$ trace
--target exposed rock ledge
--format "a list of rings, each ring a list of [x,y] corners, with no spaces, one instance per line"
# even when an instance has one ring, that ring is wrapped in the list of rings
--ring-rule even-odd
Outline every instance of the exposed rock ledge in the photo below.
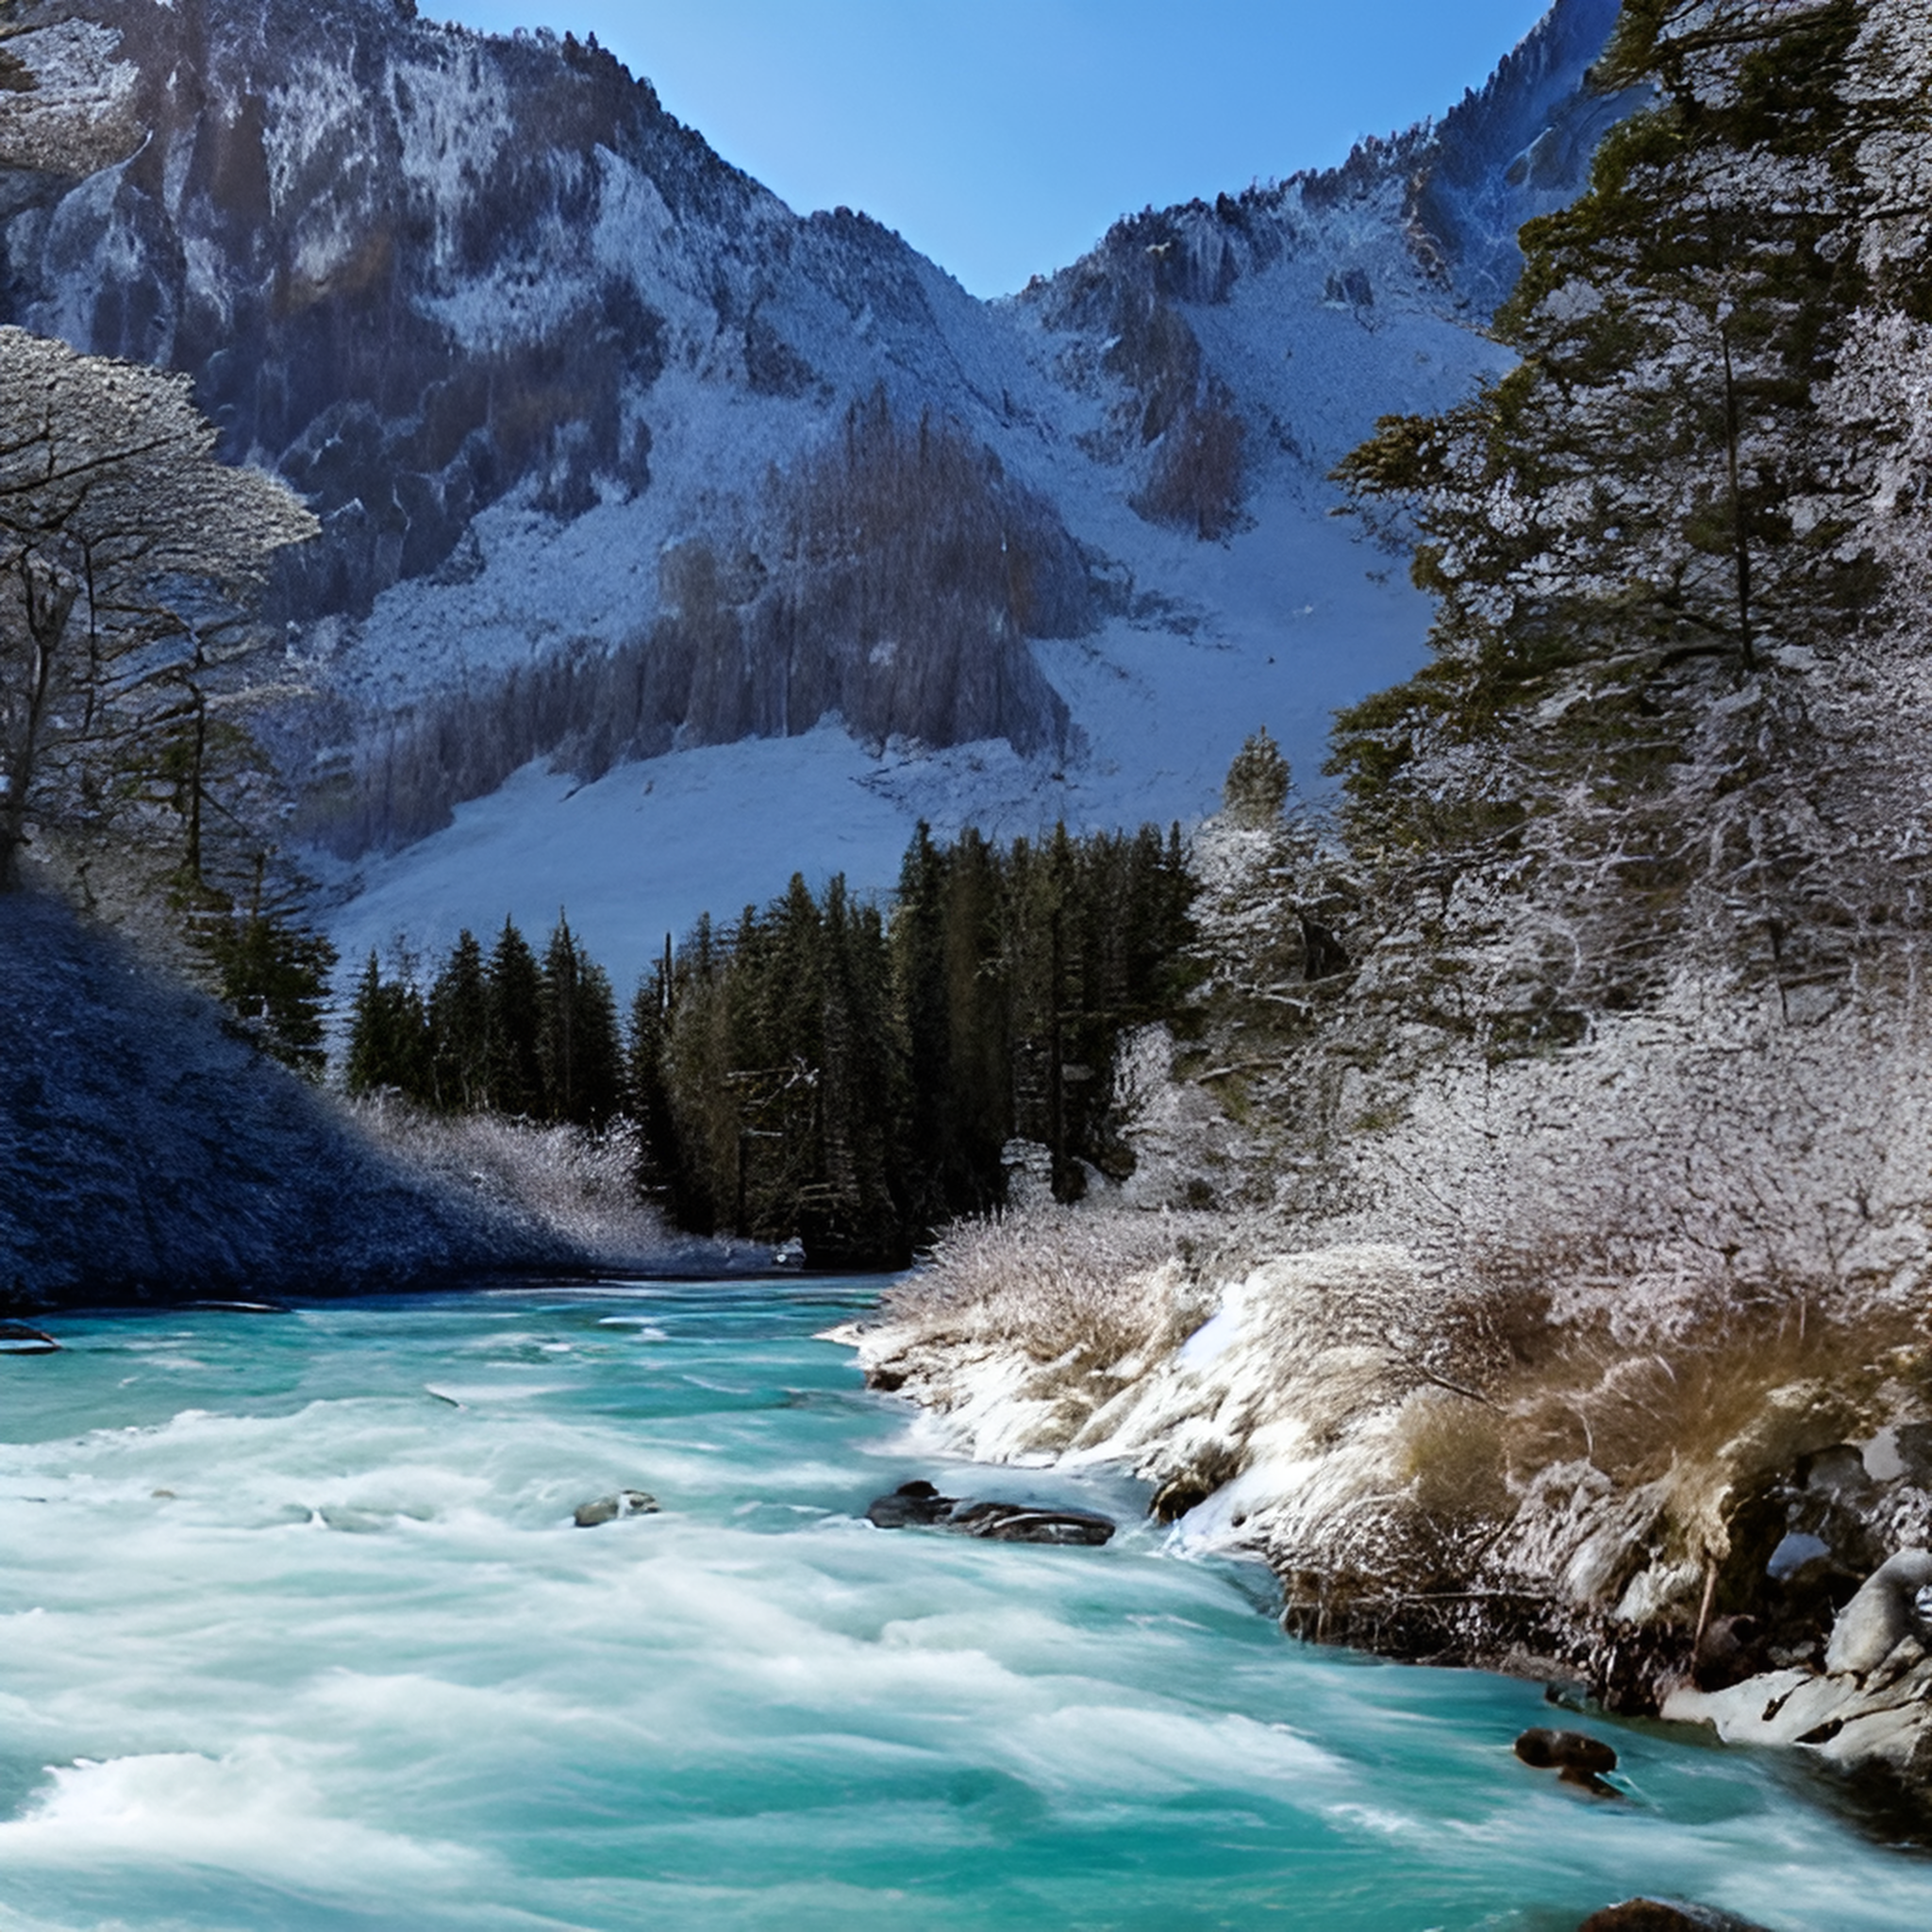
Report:
[[[1460,1295],[1402,1248],[1357,1244],[1241,1264],[1220,1280],[1172,1257],[1089,1256],[1064,1227],[984,1237],[1000,1253],[954,1256],[892,1293],[875,1324],[849,1333],[870,1381],[934,1409],[963,1452],[992,1462],[1125,1463],[1156,1486],[1153,1507],[1182,1550],[1257,1555],[1280,1576],[1291,1631],[1416,1660],[1475,1665],[1566,1683],[1619,1712],[1713,1723],[1729,1740],[1797,1746],[1827,1769],[1873,1771],[1927,1791],[1932,1784],[1932,1439],[1924,1339],[1912,1312],[1866,1299],[1853,1311],[1760,1307],[1635,1343],[1586,1309],[1552,1323],[1546,1305]]]
[[[1890,1558],[1861,1588],[1835,1621],[1822,1673],[1798,1668],[1757,1674],[1714,1692],[1681,1685],[1664,1696],[1661,1714],[1669,1720],[1710,1723],[1727,1742],[1807,1748],[1833,1769],[1854,1773],[1882,1770],[1920,1790],[1932,1789],[1932,1656],[1927,1647],[1932,1592],[1932,1551],[1911,1548]]]

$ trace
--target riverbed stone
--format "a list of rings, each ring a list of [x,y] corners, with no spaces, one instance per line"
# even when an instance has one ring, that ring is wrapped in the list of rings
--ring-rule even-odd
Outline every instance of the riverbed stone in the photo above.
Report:
[[[990,1541],[1047,1544],[1097,1546],[1109,1541],[1117,1527],[1110,1518],[1084,1510],[991,1501],[965,1501],[941,1494],[932,1483],[923,1480],[909,1481],[891,1493],[874,1499],[866,1511],[869,1520],[879,1528],[929,1527]]]
[[[1732,1915],[1707,1907],[1639,1897],[1602,1909],[1583,1922],[1577,1932],[1761,1932],[1761,1928]]]
[[[1515,1740],[1514,1752],[1520,1760],[1536,1769],[1556,1769],[1562,1780],[1603,1794],[1613,1794],[1613,1788],[1604,1782],[1602,1774],[1614,1770],[1618,1762],[1616,1751],[1605,1741],[1581,1732],[1537,1726],[1525,1730]]]
[[[582,1528],[595,1527],[629,1516],[659,1512],[659,1505],[650,1493],[640,1491],[625,1490],[579,1506],[573,1514],[575,1526]]]
[[[1804,1748],[1839,1772],[1880,1768],[1922,1790],[1932,1779],[1932,1647],[1921,1626],[1920,1594],[1932,1581],[1932,1553],[1915,1547],[1899,1553],[1880,1567],[1835,1620],[1823,1674],[1799,1668],[1765,1673],[1716,1691],[1681,1687],[1663,1700],[1662,1715],[1669,1720],[1709,1723],[1726,1742]]]
[[[1058,1545],[1100,1546],[1110,1541],[1116,1529],[1112,1521],[1097,1513],[1067,1508],[1039,1508],[996,1502],[979,1502],[955,1510],[940,1526],[955,1532],[991,1541]]]
[[[867,1508],[867,1517],[875,1526],[888,1529],[934,1525],[958,1505],[958,1499],[942,1495],[932,1483],[919,1478],[902,1485],[891,1494],[875,1498]]]

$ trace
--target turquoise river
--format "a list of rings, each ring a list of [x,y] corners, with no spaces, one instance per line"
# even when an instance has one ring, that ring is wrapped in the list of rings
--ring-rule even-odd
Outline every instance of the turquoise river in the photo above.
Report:
[[[0,1360],[0,1932],[445,1928],[1572,1928],[1590,1911],[1640,1890],[1718,1905],[1778,1932],[1932,1927],[1932,1861],[1871,1842],[1815,1799],[1792,1769],[1662,1729],[1581,1719],[1623,1754],[1616,1802],[1565,1790],[1512,1758],[1516,1731],[1550,1717],[1538,1687],[1299,1647],[1279,1633],[1264,1572],[1172,1557],[1131,1481],[949,1464],[927,1421],[862,1387],[848,1352],[814,1335],[864,1310],[876,1284],[795,1280],[774,1284],[624,1284],[318,1305],[271,1318],[214,1310],[63,1320],[61,1355]],[[915,1474],[964,1494],[1073,1501],[1119,1515],[1126,1529],[1105,1550],[1014,1547],[869,1525],[866,1501]],[[578,1530],[574,1507],[625,1487],[654,1491],[663,1511]]]

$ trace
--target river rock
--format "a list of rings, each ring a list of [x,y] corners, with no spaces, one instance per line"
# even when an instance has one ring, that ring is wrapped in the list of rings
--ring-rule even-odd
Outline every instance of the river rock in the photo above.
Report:
[[[1067,1508],[1039,1508],[990,1501],[967,1505],[954,1511],[940,1526],[963,1534],[994,1541],[1045,1544],[1100,1546],[1110,1541],[1116,1527],[1112,1521],[1097,1513]]]
[[[1915,1599],[1919,1591],[1932,1586],[1932,1551],[1919,1548],[1903,1550],[1882,1564],[1840,1613],[1835,1621],[1825,1656],[1826,1673],[1864,1674],[1879,1668],[1906,1638],[1916,1633]]]
[[[897,1491],[874,1500],[867,1509],[868,1519],[877,1527],[888,1529],[938,1524],[958,1504],[957,1499],[941,1495],[932,1483],[923,1480],[914,1480],[902,1485]]]
[[[1557,1769],[1562,1780],[1601,1793],[1613,1794],[1613,1788],[1605,1783],[1601,1774],[1615,1770],[1619,1759],[1613,1748],[1598,1739],[1576,1731],[1534,1726],[1519,1735],[1513,1749],[1519,1759],[1536,1769]]]
[[[1932,1552],[1917,1548],[1900,1552],[1881,1566],[1839,1614],[1832,1629],[1823,1674],[1801,1667],[1765,1673],[1715,1691],[1680,1687],[1663,1700],[1662,1715],[1671,1721],[1709,1723],[1726,1742],[1806,1747],[1837,1771],[1880,1767],[1921,1790],[1932,1781],[1932,1651],[1928,1649],[1919,1594],[1932,1586]]]
[[[0,1355],[22,1356],[38,1356],[60,1352],[60,1345],[52,1336],[22,1323],[10,1321],[0,1321]]]
[[[1592,1913],[1578,1928],[1578,1932],[1762,1932],[1760,1928],[1732,1915],[1706,1907],[1637,1897]]]
[[[1692,1680],[1698,1690],[1712,1690],[1724,1689],[1751,1675],[1762,1659],[1758,1657],[1759,1621],[1746,1612],[1712,1618],[1695,1646],[1692,1664]]]
[[[1111,1520],[1093,1512],[990,1501],[968,1502],[943,1495],[930,1482],[916,1479],[875,1500],[867,1508],[868,1519],[880,1528],[894,1529],[911,1526],[932,1527],[986,1540],[1048,1544],[1098,1546],[1109,1541],[1116,1527]]]
[[[594,1527],[625,1517],[658,1512],[659,1505],[650,1493],[627,1489],[579,1506],[573,1514],[575,1526],[582,1528]]]

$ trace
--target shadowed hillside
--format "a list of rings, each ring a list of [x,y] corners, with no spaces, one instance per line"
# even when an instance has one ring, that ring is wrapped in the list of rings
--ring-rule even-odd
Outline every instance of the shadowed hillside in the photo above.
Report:
[[[337,1106],[225,1032],[213,1004],[144,968],[129,951],[40,893],[0,894],[0,1003],[10,1035],[0,1071],[0,1298],[23,1307],[132,1300],[333,1293],[424,1284],[493,1270],[568,1266],[583,1258],[556,1238],[402,1172],[359,1134]]]

